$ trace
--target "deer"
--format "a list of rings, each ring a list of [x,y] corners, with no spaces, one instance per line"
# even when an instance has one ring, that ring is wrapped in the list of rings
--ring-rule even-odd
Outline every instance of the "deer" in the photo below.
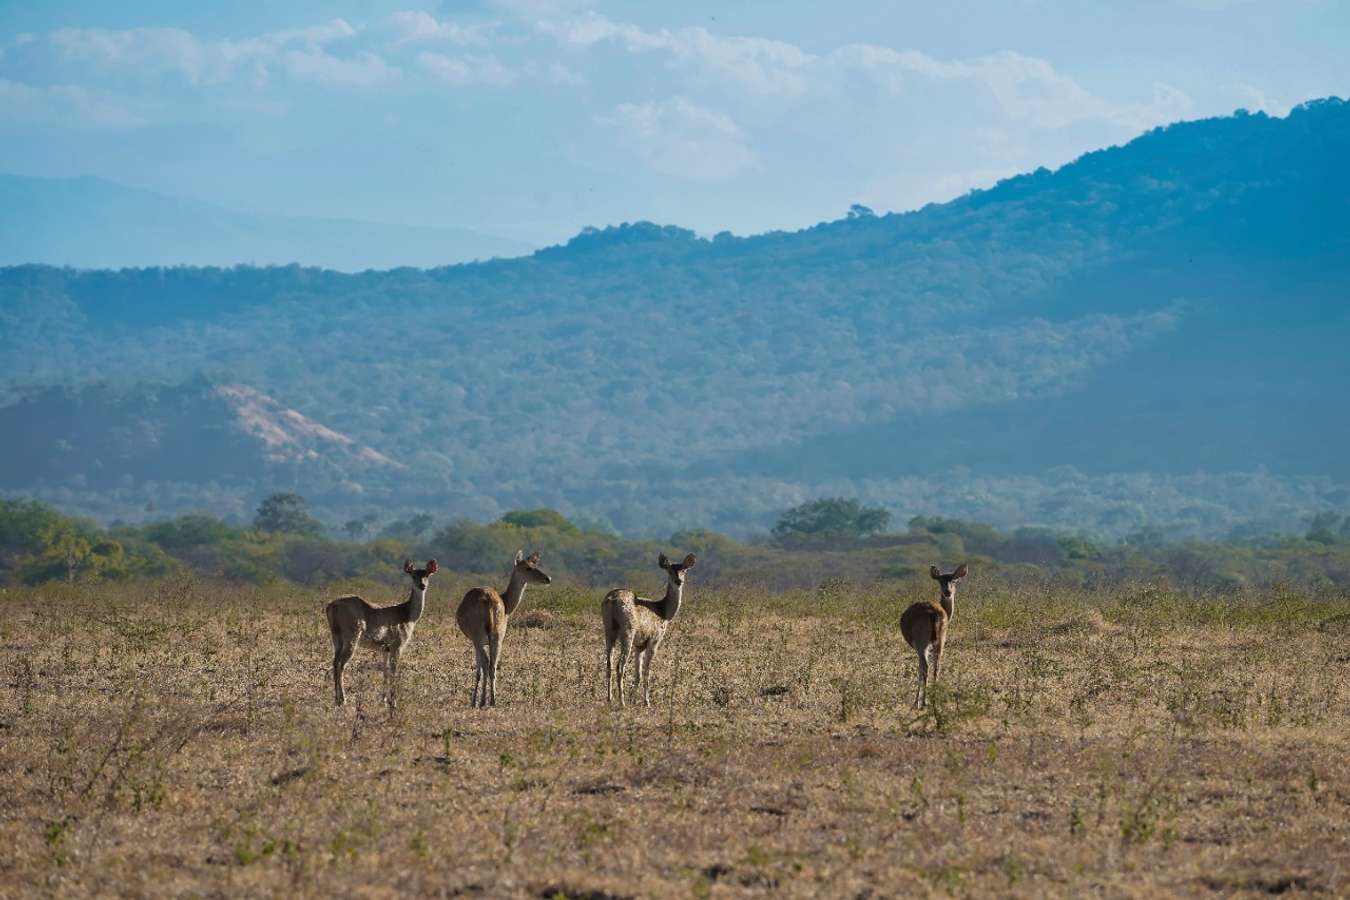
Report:
[[[551,583],[551,577],[539,569],[540,554],[536,551],[527,557],[518,549],[507,588],[502,594],[487,586],[472,588],[465,594],[456,611],[456,620],[460,629],[473,644],[476,656],[474,681],[470,707],[496,706],[498,673],[502,646],[510,617],[520,607],[526,588],[532,584],[546,585]]]
[[[623,680],[628,661],[634,650],[638,652],[634,688],[642,687],[644,706],[651,708],[650,677],[653,660],[672,623],[680,610],[687,571],[696,565],[696,556],[690,552],[681,563],[672,563],[663,552],[658,558],[658,566],[668,574],[665,597],[659,601],[638,597],[632,590],[618,589],[609,592],[602,600],[601,609],[606,647],[605,661],[607,681],[607,701],[612,704],[614,697],[613,683],[617,682],[620,706],[626,706]],[[616,643],[620,646],[616,670],[613,665],[613,653]]]
[[[914,704],[915,708],[925,708],[929,669],[929,651],[932,650],[932,670],[934,683],[938,682],[942,653],[945,646],[948,627],[953,616],[956,583],[968,575],[968,564],[962,563],[952,573],[944,575],[936,566],[930,566],[930,576],[940,584],[940,599],[917,602],[909,606],[901,616],[900,627],[902,635],[918,656],[919,672]]]
[[[359,596],[345,596],[332,601],[325,607],[325,614],[330,630],[334,649],[333,674],[336,707],[345,706],[344,670],[357,646],[383,652],[383,698],[391,710],[396,708],[397,671],[402,652],[411,642],[416,624],[422,615],[430,577],[438,570],[436,559],[432,559],[422,568],[414,568],[410,560],[404,560],[403,571],[413,580],[408,601],[394,606],[379,608],[372,606]]]

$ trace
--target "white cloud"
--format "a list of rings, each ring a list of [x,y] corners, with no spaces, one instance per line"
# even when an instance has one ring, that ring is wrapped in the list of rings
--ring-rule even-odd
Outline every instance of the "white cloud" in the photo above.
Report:
[[[554,20],[587,9],[595,5],[595,0],[486,0],[486,5],[492,9],[524,19],[545,21]]]
[[[135,127],[144,124],[144,119],[119,101],[102,92],[76,85],[52,85],[39,87],[0,78],[0,119],[24,124],[96,129]]]
[[[1120,104],[1097,97],[1045,60],[1008,51],[967,59],[942,60],[915,50],[864,44],[846,45],[825,54],[812,54],[792,44],[767,38],[719,35],[701,27],[650,31],[636,25],[616,22],[594,12],[559,21],[544,20],[535,24],[565,47],[583,49],[613,43],[633,54],[664,53],[672,65],[688,73],[694,85],[723,90],[732,85],[751,95],[791,98],[817,97],[839,89],[845,76],[863,76],[888,95],[899,96],[911,81],[965,83],[989,95],[1008,118],[1054,129],[1085,120],[1103,121],[1137,130],[1168,121],[1189,111],[1189,99],[1172,87],[1158,84],[1149,102]]]
[[[586,79],[570,67],[560,63],[554,62],[547,67],[547,73],[550,81],[554,84],[572,86],[584,84]]]
[[[416,56],[417,63],[423,70],[442,82],[457,86],[463,86],[477,83],[501,86],[513,83],[515,74],[494,57],[451,58],[441,54],[423,51]]]
[[[173,28],[140,28],[118,31],[99,29],[64,28],[50,33],[49,42],[64,61],[104,67],[135,66],[142,72],[155,73],[170,71],[179,73],[194,81],[201,77],[207,62],[207,49],[190,32]]]
[[[468,25],[446,20],[440,20],[426,11],[400,11],[392,14],[385,20],[384,27],[394,34],[396,44],[419,42],[434,42],[449,43],[462,46],[482,46],[487,44],[490,26],[481,24]]]
[[[172,73],[180,75],[191,83],[217,83],[227,80],[246,66],[256,75],[261,72],[265,81],[266,66],[296,53],[314,56],[324,47],[356,36],[357,30],[341,18],[303,28],[271,32],[239,40],[203,41],[185,30],[173,28],[138,28],[122,30],[79,28],[58,29],[47,37],[59,60],[69,64],[87,65],[106,70],[121,69],[138,75]],[[369,60],[357,62],[370,68]],[[303,64],[300,71],[310,71]]]
[[[401,73],[399,69],[388,64],[379,56],[366,50],[351,56],[335,56],[317,47],[309,47],[302,50],[290,51],[286,56],[286,65],[291,76],[295,79],[324,85],[368,88],[399,78]]]
[[[730,81],[760,94],[800,94],[807,86],[804,69],[816,58],[792,44],[763,38],[719,35],[698,26],[673,30],[647,31],[635,25],[614,22],[599,14],[592,14],[562,22],[538,22],[539,29],[552,35],[564,45],[584,49],[602,43],[615,42],[634,54],[657,51],[665,51],[675,64],[685,66],[705,81],[714,83]]]
[[[718,181],[727,179],[754,165],[756,158],[744,132],[730,117],[703,107],[684,97],[674,97],[660,102],[628,103],[619,105],[610,121],[625,142],[634,147],[645,164],[653,171],[693,181]]]

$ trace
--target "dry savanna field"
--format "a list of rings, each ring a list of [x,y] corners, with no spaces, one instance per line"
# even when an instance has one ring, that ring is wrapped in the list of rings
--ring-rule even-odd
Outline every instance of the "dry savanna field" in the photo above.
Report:
[[[1095,896],[1350,895],[1350,603],[1343,594],[1188,598],[1147,586],[1082,593],[969,578],[959,593],[941,684],[922,714],[910,709],[916,666],[896,627],[904,605],[933,592],[847,586],[777,594],[692,583],[654,670],[654,709],[616,709],[605,705],[598,591],[563,585],[533,589],[510,624],[497,709],[469,710],[472,653],[450,611],[471,581],[442,572],[402,666],[399,710],[382,708],[374,653],[359,651],[348,671],[348,708],[333,710],[323,603],[341,591],[186,582],[10,589],[0,597],[0,764],[7,778],[0,828],[0,896],[567,896]],[[402,600],[403,591],[363,586],[362,595],[381,605]]]

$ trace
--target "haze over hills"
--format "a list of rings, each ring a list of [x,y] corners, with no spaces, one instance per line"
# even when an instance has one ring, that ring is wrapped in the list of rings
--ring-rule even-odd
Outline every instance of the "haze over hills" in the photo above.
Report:
[[[0,264],[41,263],[88,268],[164,265],[302,264],[347,271],[404,266],[435,266],[474,260],[525,255],[532,249],[526,244],[465,229],[437,228],[310,217],[270,216],[233,211],[213,205],[134,188],[92,177],[54,179],[0,175]]]
[[[1331,99],[1296,108],[1286,119],[1244,114],[1159,128],[1130,143],[911,213],[875,217],[865,210],[798,232],[704,240],[683,229],[646,223],[594,230],[525,258],[440,268],[352,274],[301,268],[165,269],[78,272],[30,265],[0,270],[0,344],[9,431],[30,435],[30,450],[0,447],[6,488],[114,518],[195,508],[246,512],[270,488],[300,489],[330,520],[371,510],[389,519],[422,509],[443,519],[547,505],[635,534],[663,534],[696,524],[742,533],[766,528],[781,509],[812,496],[843,493],[886,505],[899,517],[930,513],[1119,535],[1156,524],[1179,536],[1297,528],[1317,510],[1350,511],[1350,416],[1344,415],[1350,306],[1350,106]],[[230,425],[239,415],[220,400],[221,387],[252,391],[351,442],[317,442],[310,460],[269,460],[265,442]],[[242,469],[203,458],[192,472],[155,466],[157,433],[173,433],[186,401],[198,429],[227,429]],[[351,447],[368,447],[391,465],[353,458]],[[77,463],[54,469],[48,458],[59,451]]]

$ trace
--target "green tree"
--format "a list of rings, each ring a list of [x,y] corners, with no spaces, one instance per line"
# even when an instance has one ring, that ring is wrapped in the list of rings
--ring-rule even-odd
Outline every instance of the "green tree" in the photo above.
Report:
[[[188,514],[168,521],[158,522],[145,526],[144,535],[146,539],[171,552],[219,544],[235,536],[235,529],[213,516],[202,514]]]
[[[384,527],[379,533],[379,537],[390,538],[422,538],[434,526],[434,518],[426,513],[417,513],[408,518],[395,521]]]
[[[363,541],[372,531],[377,520],[376,514],[369,512],[359,517],[349,520],[343,525],[343,530],[353,542]]]
[[[823,498],[801,504],[786,511],[773,528],[773,533],[781,537],[796,534],[834,534],[852,536],[862,536],[884,531],[890,520],[890,513],[881,507],[865,507],[855,498]]]
[[[540,508],[532,510],[511,511],[503,515],[499,520],[504,524],[525,528],[553,528],[564,534],[574,534],[579,532],[579,528],[557,511],[550,508]]]
[[[1305,536],[1308,540],[1329,545],[1337,542],[1337,526],[1341,524],[1342,517],[1335,512],[1326,511],[1315,514],[1311,519]]]
[[[37,582],[61,578],[72,584],[79,578],[86,580],[96,580],[107,577],[120,577],[128,574],[125,550],[118,541],[102,536],[81,531],[65,520],[46,525],[38,535],[42,549],[30,558],[23,567],[26,581]]]
[[[261,531],[305,535],[318,535],[322,529],[321,523],[308,514],[306,500],[298,494],[279,492],[268,496],[259,506],[254,522],[254,527]]]

